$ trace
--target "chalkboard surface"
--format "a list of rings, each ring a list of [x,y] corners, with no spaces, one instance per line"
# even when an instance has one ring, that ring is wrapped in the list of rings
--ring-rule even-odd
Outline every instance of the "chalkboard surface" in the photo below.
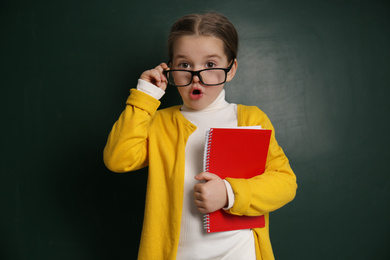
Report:
[[[276,259],[388,259],[390,255],[390,173],[389,169],[390,125],[390,6],[388,1],[373,0],[339,1],[299,0],[221,1],[132,1],[124,0],[102,1],[41,1],[4,0],[0,4],[0,85],[1,89],[0,168],[0,259],[57,259],[136,259],[143,215],[147,169],[127,174],[115,174],[108,171],[102,161],[102,153],[109,131],[123,109],[130,88],[135,87],[139,74],[167,59],[166,40],[171,24],[183,14],[213,10],[224,13],[236,26],[240,34],[239,68],[235,79],[226,86],[227,99],[231,102],[257,106],[267,113],[274,124],[278,141],[285,151],[297,176],[299,186],[296,200],[271,215],[271,237]],[[180,104],[181,99],[172,87],[162,99],[162,107]]]

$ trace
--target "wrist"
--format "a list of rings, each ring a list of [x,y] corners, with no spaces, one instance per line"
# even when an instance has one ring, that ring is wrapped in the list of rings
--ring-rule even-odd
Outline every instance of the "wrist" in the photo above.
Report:
[[[138,82],[137,86],[137,90],[141,91],[149,95],[158,100],[160,100],[165,93],[165,91],[160,88],[159,88],[151,83],[148,82],[142,79],[139,79]]]
[[[227,196],[227,204],[223,209],[223,210],[227,210],[233,207],[234,203],[235,197],[232,187],[228,181],[227,180],[223,180],[226,188]]]

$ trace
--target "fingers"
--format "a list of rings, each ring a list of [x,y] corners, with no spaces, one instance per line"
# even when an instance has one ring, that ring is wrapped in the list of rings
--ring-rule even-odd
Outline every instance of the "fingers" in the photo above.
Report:
[[[203,180],[208,181],[215,179],[216,179],[220,178],[216,175],[208,172],[202,172],[195,176],[195,179],[199,181]]]
[[[145,71],[140,77],[142,79],[152,84],[153,84],[162,89],[165,90],[167,86],[167,80],[163,73],[163,71],[169,69],[168,65],[166,63],[162,63],[153,69]]]
[[[210,212],[209,210],[207,197],[209,196],[207,192],[208,191],[204,189],[204,185],[200,184],[196,184],[194,188],[194,201],[197,208],[201,213],[205,214]]]
[[[206,183],[199,183],[194,186],[194,202],[198,209],[202,214],[213,212],[222,208],[227,204],[227,194],[226,187],[223,180],[216,175],[206,172],[198,174],[195,178],[198,180],[206,180]]]

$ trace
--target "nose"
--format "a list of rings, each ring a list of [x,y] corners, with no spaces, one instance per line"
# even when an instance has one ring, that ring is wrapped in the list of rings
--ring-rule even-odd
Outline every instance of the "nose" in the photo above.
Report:
[[[200,81],[200,79],[198,75],[194,75],[192,81],[195,83],[199,83]]]

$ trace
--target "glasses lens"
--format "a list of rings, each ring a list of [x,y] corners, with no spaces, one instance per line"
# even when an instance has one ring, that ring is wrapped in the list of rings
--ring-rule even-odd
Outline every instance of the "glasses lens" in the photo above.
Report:
[[[225,70],[221,69],[212,69],[208,70],[205,70],[200,72],[200,76],[204,84],[209,85],[218,85],[224,83],[226,79],[226,74]]]
[[[203,84],[208,85],[218,85],[223,84],[226,80],[226,73],[224,69],[209,69],[201,71],[200,70],[199,76]],[[190,84],[191,84],[192,78],[192,72],[190,71],[177,71],[173,70],[167,72],[168,80],[169,84],[176,86],[186,86]]]
[[[192,75],[191,72],[187,71],[168,71],[168,80],[169,84],[177,86],[185,86],[190,84]]]

